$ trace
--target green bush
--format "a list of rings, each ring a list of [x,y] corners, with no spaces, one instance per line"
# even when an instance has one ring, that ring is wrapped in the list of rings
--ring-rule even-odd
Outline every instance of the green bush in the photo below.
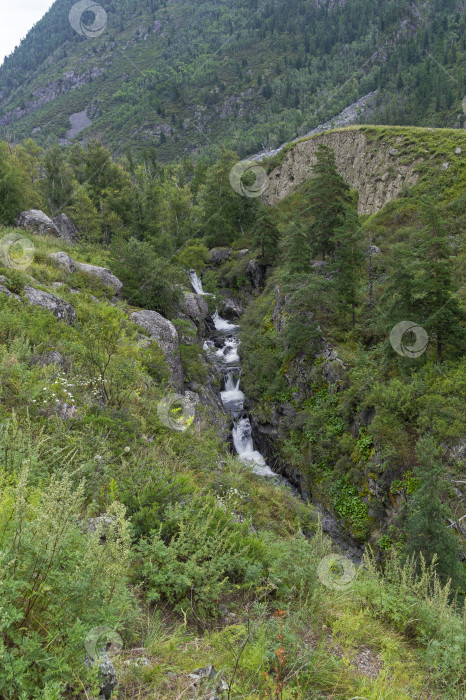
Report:
[[[193,606],[199,614],[215,614],[221,597],[236,589],[254,586],[259,582],[264,570],[264,549],[260,542],[248,534],[248,525],[232,522],[231,515],[217,508],[213,497],[195,498],[188,504],[179,504],[167,510],[165,521],[150,539],[143,540],[138,547],[143,559],[141,574],[147,588],[148,599],[152,601],[167,600],[179,611],[185,611]]]
[[[0,696],[7,698],[40,698],[46,684],[55,684],[63,693],[71,678],[85,682],[88,674],[84,665],[86,635],[93,627],[104,624],[119,630],[132,619],[134,606],[127,584],[127,573],[131,560],[129,532],[122,505],[115,503],[107,512],[108,520],[103,541],[103,522],[92,532],[87,533],[84,503],[84,484],[75,489],[66,474],[54,476],[42,491],[29,485],[28,470],[24,469],[15,477],[0,477],[0,668]]]

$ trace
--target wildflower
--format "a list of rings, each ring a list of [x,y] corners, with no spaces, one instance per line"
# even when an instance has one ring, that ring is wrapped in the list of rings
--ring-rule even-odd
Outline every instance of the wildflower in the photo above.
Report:
[[[124,452],[128,453],[130,452],[130,448],[131,447],[127,446],[124,448]]]

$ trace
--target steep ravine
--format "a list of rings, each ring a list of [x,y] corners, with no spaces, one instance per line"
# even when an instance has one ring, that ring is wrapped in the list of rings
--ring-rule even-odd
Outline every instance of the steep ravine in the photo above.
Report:
[[[210,361],[222,375],[222,390],[220,394],[223,406],[231,417],[232,423],[232,446],[239,458],[250,464],[254,473],[265,478],[275,478],[288,486],[297,497],[311,502],[320,515],[323,531],[329,536],[340,551],[354,562],[360,564],[363,554],[363,549],[344,529],[337,520],[324,506],[313,499],[307,491],[302,477],[285,464],[281,464],[274,446],[276,428],[271,424],[260,424],[249,412],[251,402],[240,389],[241,373],[241,364],[238,335],[239,326],[223,318],[216,312],[212,318],[214,330],[209,333],[204,345]],[[201,296],[205,295],[200,277],[192,270],[190,276],[194,292]]]

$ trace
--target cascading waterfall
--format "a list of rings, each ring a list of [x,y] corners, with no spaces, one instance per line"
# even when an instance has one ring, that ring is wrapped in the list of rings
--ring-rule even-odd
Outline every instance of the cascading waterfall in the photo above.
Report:
[[[245,394],[240,390],[240,377],[241,371],[238,350],[239,343],[237,338],[238,326],[223,318],[216,311],[212,318],[217,333],[216,340],[206,340],[203,348],[211,353],[212,358],[222,366],[224,377],[224,389],[221,393],[221,399],[225,408],[232,417],[234,425],[232,432],[233,443],[238,456],[247,463],[251,464],[254,472],[262,476],[276,476],[267,464],[260,452],[254,449],[250,419],[244,411]],[[189,274],[193,290],[198,294],[205,295],[202,286],[202,282],[195,271],[191,270]]]
[[[209,294],[203,291],[202,283],[200,279],[195,270],[192,269],[188,272],[193,290],[195,293],[203,296]]]

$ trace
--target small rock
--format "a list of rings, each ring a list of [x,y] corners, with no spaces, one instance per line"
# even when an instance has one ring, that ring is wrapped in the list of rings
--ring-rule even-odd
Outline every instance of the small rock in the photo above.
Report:
[[[440,170],[444,171],[450,168],[450,163],[449,162],[445,162],[441,164]]]
[[[370,245],[367,250],[367,254],[371,256],[379,255],[380,253],[380,249],[376,246]]]
[[[53,364],[63,367],[66,363],[65,358],[61,354],[61,353],[55,350],[47,353],[31,357],[31,364],[36,364],[42,367],[49,366]]]
[[[59,401],[57,405],[57,413],[58,417],[62,420],[68,420],[72,419],[76,417],[77,411],[76,407],[68,404],[65,402]]]
[[[455,149],[455,154],[459,155],[460,154],[462,153],[462,149],[458,147],[458,148]]]
[[[2,285],[0,285],[0,294],[4,294],[9,297],[14,298],[18,301],[21,301],[20,297],[16,294],[12,293],[9,289]]]
[[[199,680],[205,678],[212,679],[217,673],[212,664],[208,664],[205,668],[201,668],[194,671],[193,673],[189,674],[189,677],[194,680]]]
[[[389,151],[390,155],[394,156],[398,155],[399,152],[398,149],[397,149],[394,148]]]

